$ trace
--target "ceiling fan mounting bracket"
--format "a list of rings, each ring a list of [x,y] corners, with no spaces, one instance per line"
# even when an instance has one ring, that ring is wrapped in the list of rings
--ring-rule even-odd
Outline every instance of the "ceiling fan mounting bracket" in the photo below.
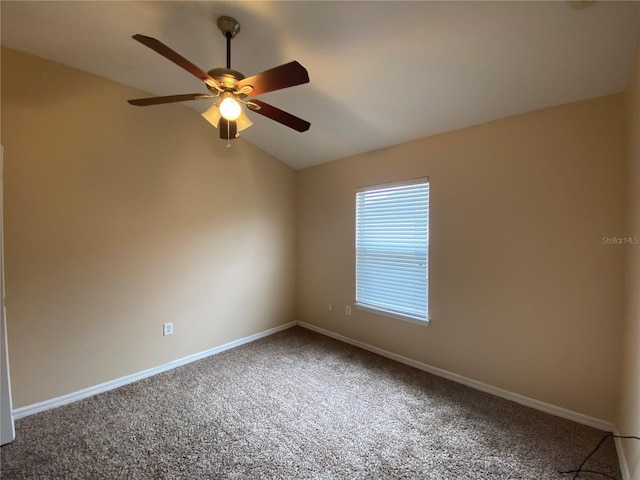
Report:
[[[222,16],[218,18],[217,23],[218,28],[221,30],[223,36],[226,38],[229,33],[232,40],[239,33],[240,29],[240,25],[238,21],[231,17],[227,16]]]

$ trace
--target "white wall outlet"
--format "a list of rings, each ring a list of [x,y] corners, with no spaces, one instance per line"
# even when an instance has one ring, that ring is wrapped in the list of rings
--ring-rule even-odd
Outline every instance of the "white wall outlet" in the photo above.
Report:
[[[173,335],[173,324],[172,322],[168,322],[163,324],[163,336]]]
[[[334,303],[330,302],[328,304],[328,311],[332,312],[333,310],[333,304]]]
[[[351,312],[352,310],[350,305],[347,305],[345,311],[346,315],[351,315]]]

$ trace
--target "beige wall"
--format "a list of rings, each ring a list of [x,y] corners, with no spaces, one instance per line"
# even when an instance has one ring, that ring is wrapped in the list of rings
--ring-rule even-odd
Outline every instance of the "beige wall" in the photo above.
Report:
[[[628,282],[626,286],[627,301],[626,320],[624,334],[624,347],[622,389],[620,409],[617,425],[620,434],[640,436],[640,245],[628,245],[627,278]],[[631,237],[640,237],[640,34],[633,63],[633,69],[627,91],[629,146],[629,224],[625,234]],[[628,440],[622,442],[630,471],[630,478],[640,478],[640,442]]]
[[[602,237],[621,235],[625,230],[626,163],[624,97],[620,94],[537,111],[344,159],[297,172],[298,205],[297,318],[363,342],[504,389],[607,421],[614,421],[619,383],[624,247],[603,244]],[[344,314],[344,306],[354,301],[354,198],[356,187],[413,178],[428,175],[431,183],[430,292],[431,325],[425,327],[357,310],[350,317]],[[332,314],[327,307],[329,301],[337,306]]]
[[[240,138],[228,151],[214,129],[194,111],[179,104],[136,109],[125,101],[148,94],[67,67],[2,48],[2,137],[5,166],[5,250],[8,332],[14,407],[32,404],[171,361],[293,320],[295,217],[295,174],[293,170]],[[162,322],[174,321],[175,335],[162,337]]]

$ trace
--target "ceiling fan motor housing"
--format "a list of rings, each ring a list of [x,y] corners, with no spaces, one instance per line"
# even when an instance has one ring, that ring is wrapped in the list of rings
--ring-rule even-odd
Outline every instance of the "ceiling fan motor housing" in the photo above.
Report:
[[[237,87],[237,83],[246,77],[243,74],[235,70],[224,68],[213,68],[206,73],[217,80],[225,90],[235,91]],[[216,93],[216,89],[207,85],[207,86],[211,92]]]

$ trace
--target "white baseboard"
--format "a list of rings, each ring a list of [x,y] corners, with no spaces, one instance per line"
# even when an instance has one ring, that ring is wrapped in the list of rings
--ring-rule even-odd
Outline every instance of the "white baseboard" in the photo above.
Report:
[[[557,406],[521,395],[441,369],[364,343],[305,322],[297,322],[297,325],[324,335],[358,347],[427,372],[470,387],[553,415],[608,432],[612,432],[616,429],[613,423],[592,417]]]
[[[14,419],[18,419],[78,401],[131,383],[213,355],[276,333],[295,326],[297,322],[290,322],[216,347],[194,354],[136,373],[122,377],[78,391],[41,402],[14,409],[13,413]]]
[[[623,439],[618,438],[614,438],[615,445],[619,461],[620,468],[623,480],[632,480],[629,465],[625,453],[623,446]],[[620,435],[616,428],[614,432],[615,435]]]
[[[420,362],[367,344],[327,330],[305,322],[291,322],[191,355],[175,360],[159,366],[113,380],[78,391],[41,402],[14,409],[13,413],[15,420],[64,405],[129,384],[224,351],[262,338],[297,325],[355,346],[433,374],[490,394],[548,413],[602,430],[612,432],[616,429],[612,423],[582,414],[505,390]],[[621,447],[616,439],[623,475],[629,472],[626,462],[622,465],[624,458]]]

